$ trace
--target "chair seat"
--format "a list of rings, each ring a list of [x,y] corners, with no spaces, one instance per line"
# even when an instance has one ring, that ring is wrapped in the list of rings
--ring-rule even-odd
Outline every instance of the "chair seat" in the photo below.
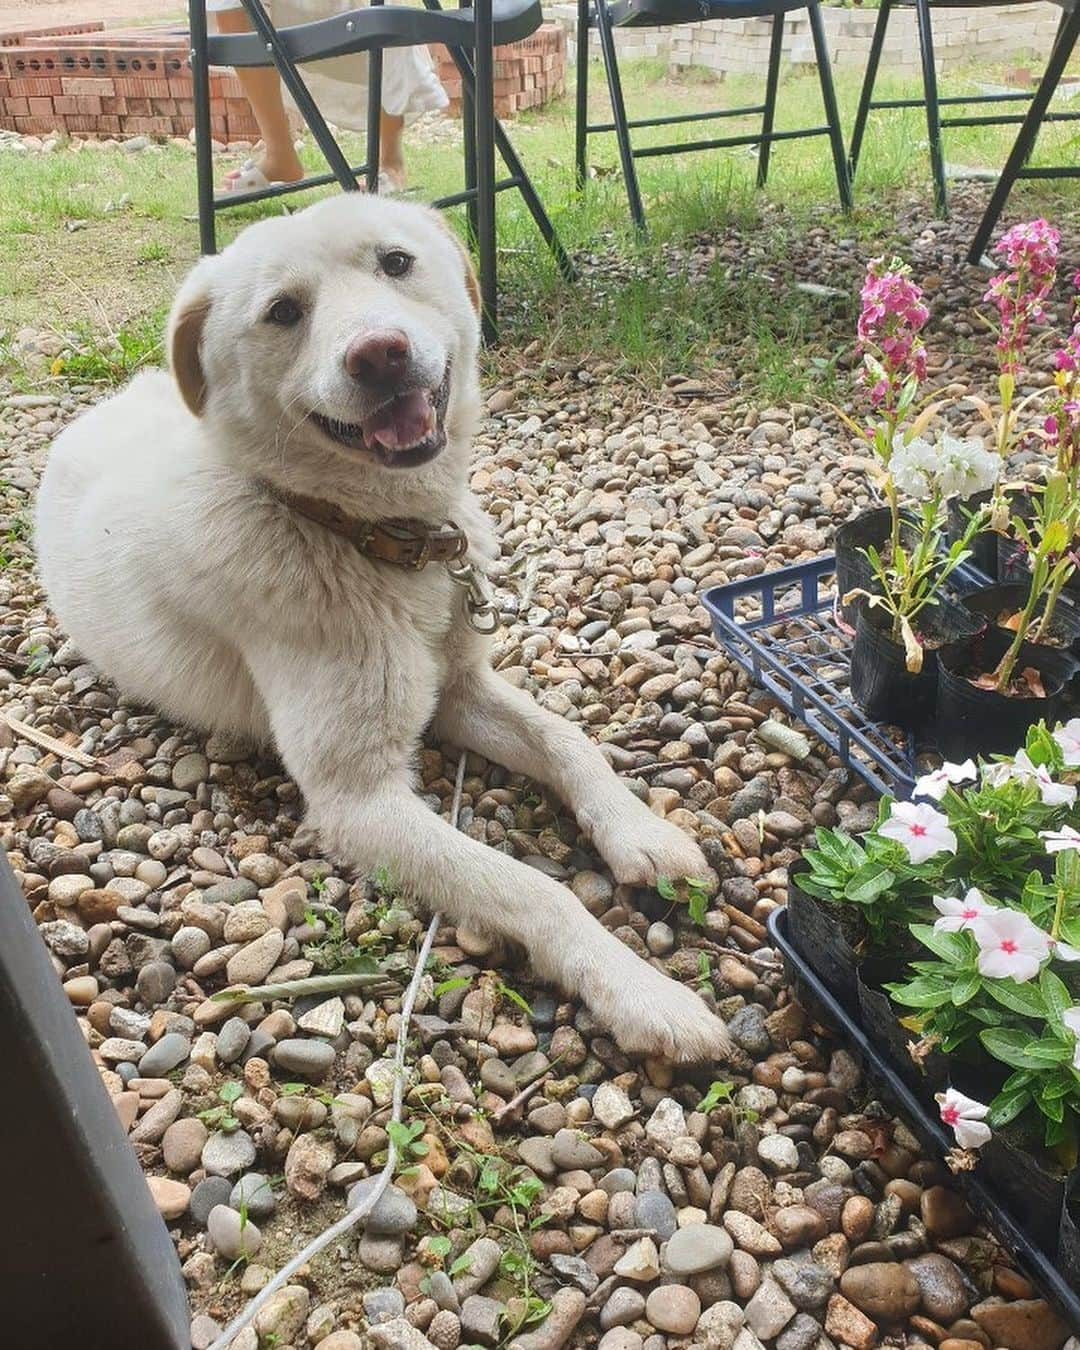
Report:
[[[442,44],[451,47],[474,48],[474,10],[470,8],[437,11],[396,5],[381,5],[338,14],[330,18],[276,30],[289,60],[298,64],[380,48]],[[544,21],[539,0],[492,0],[494,45],[514,43],[532,35]],[[211,64],[236,67],[268,66],[274,63],[257,33],[213,34],[208,37],[208,54]]]
[[[713,20],[767,17],[807,8],[807,0],[615,0],[609,6],[613,26],[620,28],[672,26]]]

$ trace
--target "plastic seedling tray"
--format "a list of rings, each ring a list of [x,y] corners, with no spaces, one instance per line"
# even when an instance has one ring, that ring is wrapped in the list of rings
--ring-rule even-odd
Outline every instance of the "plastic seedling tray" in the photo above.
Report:
[[[916,746],[912,737],[895,727],[873,721],[853,702],[848,688],[853,632],[839,617],[834,585],[835,557],[830,553],[807,562],[711,588],[700,597],[712,618],[716,640],[758,682],[837,754],[845,766],[860,774],[874,790],[904,799],[910,795],[917,773],[915,765]],[[970,565],[953,573],[951,589],[958,595],[988,583],[988,579]]]
[[[781,952],[799,996],[817,1004],[828,1022],[841,1031],[862,1060],[865,1071],[883,1086],[892,1102],[902,1111],[924,1145],[937,1157],[943,1157],[954,1144],[937,1120],[932,1117],[853,1016],[838,1001],[800,955],[790,938],[787,911],[780,907],[769,916],[768,926],[772,942]],[[977,1170],[957,1174],[957,1182],[975,1213],[986,1221],[1006,1250],[1020,1261],[1029,1276],[1075,1332],[1080,1336],[1080,1290],[1023,1231],[1016,1219],[980,1178]]]

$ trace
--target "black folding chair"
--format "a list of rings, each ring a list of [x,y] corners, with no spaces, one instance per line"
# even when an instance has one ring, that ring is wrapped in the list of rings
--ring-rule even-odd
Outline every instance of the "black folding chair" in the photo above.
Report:
[[[250,33],[208,34],[204,0],[189,0],[200,241],[203,253],[216,252],[215,217],[219,210],[337,182],[345,192],[358,190],[361,177],[368,191],[378,191],[382,56],[384,48],[444,43],[462,76],[465,189],[432,202],[438,208],[466,204],[470,231],[477,253],[485,341],[495,341],[497,328],[496,193],[517,188],[565,277],[574,279],[573,266],[518,155],[494,113],[494,46],[520,41],[535,32],[542,22],[539,0],[484,0],[446,12],[437,0],[425,0],[425,9],[385,5],[375,0],[367,7],[315,22],[275,29],[262,0],[241,0],[254,28]],[[330,169],[298,181],[214,196],[209,89],[210,66],[275,66]],[[303,63],[367,51],[369,62],[366,156],[364,165],[351,167],[310,93],[298,68]],[[496,147],[508,172],[504,178],[495,179]]]
[[[1075,177],[1080,170],[1068,167],[1037,170],[1024,167],[1043,121],[1071,121],[1080,118],[1080,112],[1048,112],[1048,105],[1076,41],[1078,19],[1074,0],[1053,0],[1063,9],[1059,28],[1044,77],[1034,94],[1024,91],[975,95],[939,96],[932,29],[932,10],[951,8],[987,8],[1004,3],[1025,3],[1025,0],[881,0],[851,139],[850,168],[854,180],[870,111],[925,106],[935,209],[943,217],[947,212],[947,192],[942,140],[942,128],[1019,124],[1021,129],[1014,149],[999,180],[993,200],[970,252],[976,262],[1017,177]],[[874,101],[873,91],[891,12],[901,6],[916,9],[924,96]],[[941,116],[941,107],[1003,104],[1029,101],[1028,113],[963,113],[957,116]]]
[[[610,0],[578,0],[577,51],[576,178],[580,190],[587,178],[587,142],[590,135],[615,132],[631,217],[640,230],[646,225],[635,165],[636,159],[754,144],[759,146],[757,183],[765,186],[773,142],[825,135],[830,139],[839,197],[845,211],[851,207],[850,185],[835,93],[818,0]],[[764,103],[745,107],[631,120],[627,116],[615,47],[615,29],[668,26],[714,20],[772,16],[772,32]],[[807,10],[819,74],[826,125],[776,132],[774,125],[785,13]],[[761,132],[674,144],[633,147],[630,129],[676,125],[735,117],[762,115]],[[613,121],[595,124],[588,122],[588,35],[590,27],[597,28],[611,102]]]

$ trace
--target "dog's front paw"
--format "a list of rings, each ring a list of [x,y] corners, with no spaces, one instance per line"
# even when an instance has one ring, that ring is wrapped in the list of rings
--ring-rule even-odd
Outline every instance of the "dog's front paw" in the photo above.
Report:
[[[593,842],[619,883],[640,886],[655,886],[658,877],[676,879],[688,877],[711,880],[714,875],[698,845],[681,829],[657,816],[642,803],[628,794],[629,806],[617,816],[593,827]]]
[[[659,1058],[671,1062],[693,1062],[729,1059],[735,1048],[725,1023],[711,1012],[701,998],[689,989],[642,963],[619,987],[608,990],[596,1001],[593,1010],[609,1027],[621,1049],[627,1053]]]

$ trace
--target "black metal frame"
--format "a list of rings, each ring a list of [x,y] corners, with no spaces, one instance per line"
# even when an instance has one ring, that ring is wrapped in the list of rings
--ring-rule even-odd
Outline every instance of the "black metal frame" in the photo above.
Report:
[[[771,14],[773,19],[764,104],[655,118],[628,119],[616,53],[612,9],[607,0],[578,0],[575,170],[579,191],[587,180],[587,143],[589,135],[615,132],[631,218],[641,232],[647,228],[635,163],[637,159],[755,144],[759,146],[757,186],[765,187],[773,142],[826,135],[830,140],[841,206],[846,212],[852,205],[850,180],[819,0],[807,0],[803,7],[807,10],[818,70],[826,120],[826,125],[779,132],[773,129],[783,38],[785,11],[763,0],[759,11],[748,16],[746,3],[740,3],[738,17],[765,17]],[[761,132],[639,148],[632,146],[630,131],[635,128],[675,125],[761,114]],[[588,120],[588,36],[590,27],[597,28],[612,108],[612,122],[591,124]],[[695,21],[724,19],[724,0],[704,0]],[[657,23],[688,22],[686,18],[660,18]]]
[[[0,851],[0,1045],[7,1109],[0,1113],[0,1184],[13,1219],[0,1264],[0,1289],[4,1302],[4,1342],[22,1350],[45,1350],[75,1344],[83,1350],[189,1350],[190,1315],[184,1279],[170,1235],[155,1206],[138,1161],[96,1067],[7,858]]]
[[[495,29],[492,0],[464,0],[458,11],[444,11],[439,0],[424,0],[426,11],[397,9],[373,15],[370,8],[294,29],[275,29],[262,0],[242,0],[254,33],[208,35],[204,0],[190,0],[189,6],[200,243],[202,253],[216,253],[215,213],[243,204],[287,195],[336,182],[346,191],[358,191],[361,175],[369,192],[377,192],[383,48],[444,40],[462,77],[465,189],[430,203],[439,209],[465,204],[470,238],[477,252],[483,334],[489,344],[497,339],[497,262],[495,195],[516,187],[564,276],[573,281],[576,272],[518,155],[494,113],[494,59]],[[329,172],[310,175],[299,181],[218,196],[214,194],[209,91],[210,64],[275,67],[328,164]],[[369,55],[366,164],[351,167],[296,68],[302,61],[364,51]],[[495,178],[495,149],[504,161],[508,176]],[[383,6],[385,0],[370,0],[371,6]]]
[[[1044,76],[1035,92],[939,97],[932,29],[932,9],[989,7],[995,0],[963,0],[962,4],[951,5],[948,0],[881,0],[851,138],[849,168],[854,181],[870,111],[925,106],[928,138],[936,213],[943,218],[947,213],[947,192],[941,129],[964,126],[1020,125],[1017,140],[1003,170],[989,206],[968,255],[972,262],[978,262],[1016,178],[1080,176],[1080,168],[1029,169],[1025,166],[1043,121],[1080,121],[1079,112],[1049,113],[1048,105],[1080,32],[1080,13],[1070,6],[1065,6]],[[873,100],[873,91],[891,13],[896,7],[913,7],[916,13],[924,91],[923,98]],[[980,115],[941,116],[941,107],[1006,104],[1027,102],[1027,112]]]

